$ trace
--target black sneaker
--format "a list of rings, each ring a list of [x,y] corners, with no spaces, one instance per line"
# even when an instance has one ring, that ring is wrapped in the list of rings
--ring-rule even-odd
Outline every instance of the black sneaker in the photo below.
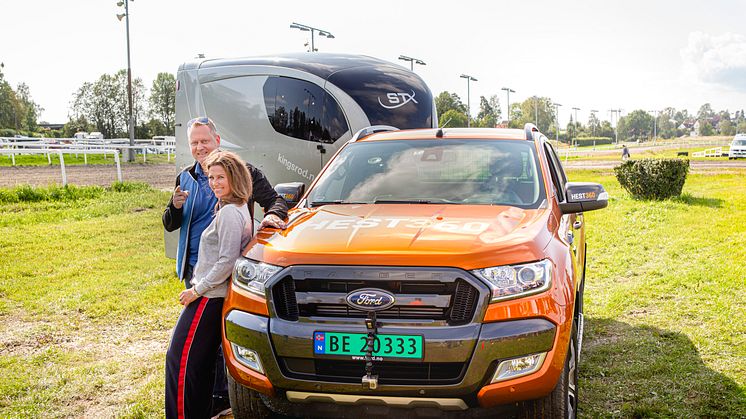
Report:
[[[211,419],[217,419],[224,416],[230,415],[232,412],[229,399],[226,397],[214,396],[212,400],[212,410]]]

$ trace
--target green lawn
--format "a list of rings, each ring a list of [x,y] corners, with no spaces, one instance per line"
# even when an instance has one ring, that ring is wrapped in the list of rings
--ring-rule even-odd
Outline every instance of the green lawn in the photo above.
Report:
[[[744,417],[746,413],[746,265],[746,173],[715,175],[690,175],[680,199],[657,202],[634,201],[621,189],[613,176],[578,170],[568,174],[572,181],[597,181],[604,184],[611,196],[609,208],[587,214],[588,270],[586,285],[586,338],[580,364],[581,412],[583,417]]]
[[[173,276],[173,261],[164,257],[160,214],[169,194],[137,186],[106,190],[87,190],[64,194],[52,191],[42,194],[54,200],[29,203],[0,203],[0,341],[0,418],[53,417],[161,417],[163,401],[163,366],[169,335],[180,310],[176,297],[182,286]],[[612,197],[608,208],[587,214],[588,260],[585,337],[580,363],[581,417],[710,417],[737,418],[746,416],[746,212],[746,172],[723,175],[689,175],[682,199],[651,203],[631,200],[612,177],[591,171],[571,171],[570,180],[603,182]],[[0,190],[0,202],[12,202],[12,192]]]

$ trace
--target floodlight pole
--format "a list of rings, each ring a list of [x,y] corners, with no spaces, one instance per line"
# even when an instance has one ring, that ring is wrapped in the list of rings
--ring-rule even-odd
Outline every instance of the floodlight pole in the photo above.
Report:
[[[556,110],[556,141],[558,144],[559,146],[559,115],[558,117],[559,107],[563,105],[556,103],[554,103]]]
[[[466,74],[463,74],[459,77],[467,79],[467,127],[470,127],[470,81],[478,81],[477,79],[471,76]]]
[[[319,32],[319,35],[331,39],[335,38],[333,34],[325,30],[313,27],[303,24],[292,22],[290,28],[298,29],[302,31],[311,31],[311,52],[318,52],[315,48],[315,43],[314,32]]]
[[[131,60],[130,51],[129,19],[128,4],[130,0],[124,0],[125,2],[126,25],[127,47],[127,55],[128,69],[127,73],[128,79],[128,92],[129,118],[128,122],[129,130],[129,140],[130,146],[129,155],[129,161],[133,162],[135,158],[134,153],[134,134],[135,126],[134,128],[133,107],[132,80]]]
[[[571,108],[575,111],[575,124],[576,126],[575,137],[577,140],[578,132],[578,122],[577,111],[581,109],[576,107],[575,107]]]
[[[401,55],[397,58],[400,60],[406,61],[410,62],[410,69],[413,73],[413,67],[415,63],[421,65],[426,65],[426,63],[420,59],[403,55]]]
[[[509,129],[510,121],[510,103],[509,99],[510,93],[515,93],[515,90],[512,89],[508,87],[504,87],[500,90],[506,91],[507,97],[507,115],[508,127]]]

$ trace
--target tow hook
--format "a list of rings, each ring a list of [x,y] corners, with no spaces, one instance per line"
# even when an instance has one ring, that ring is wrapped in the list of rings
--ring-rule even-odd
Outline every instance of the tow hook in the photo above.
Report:
[[[373,358],[374,344],[376,340],[377,330],[378,325],[376,319],[376,311],[368,311],[365,321],[367,332],[367,337],[365,351],[365,370],[366,374],[362,378],[362,384],[364,389],[375,390],[378,386],[378,375],[373,374]]]

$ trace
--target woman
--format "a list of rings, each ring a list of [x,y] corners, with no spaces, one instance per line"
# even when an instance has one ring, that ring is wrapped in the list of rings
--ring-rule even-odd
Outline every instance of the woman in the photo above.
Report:
[[[166,370],[166,418],[210,418],[215,361],[221,340],[222,306],[227,293],[229,279],[234,265],[242,250],[248,243],[253,233],[253,226],[247,205],[252,193],[252,180],[245,163],[234,153],[216,150],[206,160],[209,184],[218,200],[215,219],[202,233],[199,248],[199,258],[195,267],[191,287],[179,294],[179,302],[185,306],[179,318],[167,353]]]

